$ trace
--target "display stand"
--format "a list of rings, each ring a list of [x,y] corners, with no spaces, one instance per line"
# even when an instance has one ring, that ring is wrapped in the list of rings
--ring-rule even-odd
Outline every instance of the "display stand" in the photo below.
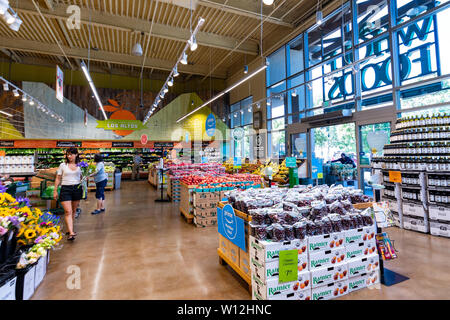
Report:
[[[161,191],[160,198],[155,199],[155,202],[169,202],[171,201],[167,198],[164,198],[163,191],[164,193],[164,173],[169,170],[168,169],[162,168],[158,168],[159,180],[159,186]]]
[[[380,257],[379,261],[380,265],[380,281],[383,285],[387,286],[391,286],[407,280],[410,279],[407,277],[390,270],[386,268],[384,268],[384,261],[381,256],[382,255],[379,255]],[[382,229],[378,227],[377,228],[377,233],[381,233]]]

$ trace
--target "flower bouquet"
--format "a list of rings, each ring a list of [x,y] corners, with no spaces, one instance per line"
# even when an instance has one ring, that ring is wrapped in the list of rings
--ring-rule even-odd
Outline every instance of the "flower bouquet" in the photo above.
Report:
[[[80,162],[76,165],[81,168],[80,169],[82,173],[82,177],[80,185],[81,186],[83,187],[83,197],[81,198],[85,199],[87,195],[87,180],[90,174],[92,174],[95,170],[95,166],[92,165],[94,164],[90,164],[84,160]]]

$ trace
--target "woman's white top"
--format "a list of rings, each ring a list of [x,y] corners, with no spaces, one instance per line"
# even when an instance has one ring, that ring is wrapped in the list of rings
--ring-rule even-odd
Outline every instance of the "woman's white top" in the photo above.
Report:
[[[61,163],[57,171],[57,174],[62,176],[61,185],[76,185],[81,183],[81,178],[82,172],[81,174],[81,169],[77,166],[76,170],[72,170],[69,166],[69,165],[65,163]]]

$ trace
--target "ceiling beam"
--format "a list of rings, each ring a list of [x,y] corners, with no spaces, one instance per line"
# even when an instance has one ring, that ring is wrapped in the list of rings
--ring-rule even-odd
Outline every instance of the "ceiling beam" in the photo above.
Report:
[[[143,32],[148,35],[148,30],[150,30],[151,21],[122,16],[114,15],[105,12],[93,11],[89,12],[87,8],[81,8],[81,23],[85,24],[89,24],[89,14],[91,14],[91,23],[95,26],[131,32],[136,31]],[[233,50],[240,39],[222,36],[210,33],[199,31],[197,34],[197,41],[199,45],[217,48],[227,50]],[[190,30],[171,26],[159,23],[153,23],[153,27],[151,36],[166,39],[185,42],[190,38]],[[69,15],[66,13],[67,5],[60,4],[58,5],[55,4],[53,11],[46,9],[41,9],[42,14],[46,17],[63,20],[64,24]],[[38,13],[30,0],[23,0],[18,3],[16,12],[38,15]],[[258,55],[258,49],[257,44],[247,40],[235,51],[251,55]]]
[[[14,62],[21,63],[21,58],[14,52],[10,50],[7,50],[3,48],[0,48],[0,51],[4,54],[8,56],[8,58],[11,58]]]
[[[261,20],[261,10],[259,5],[260,1],[253,1],[231,0],[227,1],[221,0],[199,0],[198,3],[199,5],[216,9],[221,9],[222,11],[231,13],[256,19]],[[285,21],[279,18],[273,17],[269,17],[266,22],[291,28],[295,27],[290,23]],[[263,19],[267,18],[267,14],[272,10],[272,6],[264,6],[263,9]],[[280,10],[278,14],[281,16],[284,15],[284,11]]]
[[[46,44],[44,45],[40,42],[21,39],[14,39],[0,36],[0,46],[7,49],[24,51],[55,56],[61,56],[61,51],[57,44]],[[100,50],[96,51],[92,50],[90,54],[90,59],[94,61],[109,62],[115,64],[140,67],[142,66],[142,58],[123,54]],[[171,71],[174,65],[173,61],[151,58],[146,58],[145,68],[154,68],[160,70]],[[202,75],[206,75],[209,73],[210,67],[206,65],[185,65],[179,64],[178,69],[180,73],[184,73]],[[72,58],[83,59],[88,59],[88,53],[86,49],[80,48],[70,48],[66,46],[62,46],[67,56]],[[218,78],[225,79],[227,74],[225,69],[219,69],[211,76]]]
[[[53,0],[44,0],[44,3],[47,8],[48,9],[53,11],[54,9],[54,5]]]

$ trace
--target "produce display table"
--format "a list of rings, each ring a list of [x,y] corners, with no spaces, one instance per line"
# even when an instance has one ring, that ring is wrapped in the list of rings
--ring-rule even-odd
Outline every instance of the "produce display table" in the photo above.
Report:
[[[248,290],[251,294],[252,290],[251,281],[251,277],[250,275],[243,272],[238,265],[237,265],[218,248],[217,250],[219,257],[219,264],[224,266],[228,265],[245,281],[248,285]]]
[[[107,184],[105,188],[105,190],[109,190],[110,191],[114,189],[114,184],[115,186],[114,179],[114,172],[107,172],[108,178]],[[95,191],[96,189],[96,185],[93,177],[89,177],[88,180],[88,191]]]
[[[248,285],[248,289],[251,294],[252,290],[251,271],[250,265],[249,252],[249,245],[250,241],[249,236],[249,223],[252,219],[252,217],[245,213],[235,209],[234,210],[235,215],[240,218],[244,220],[245,236],[245,240],[247,252],[246,252],[235,245],[230,241],[221,235],[219,235],[219,248],[217,249],[219,256],[219,263],[222,265],[229,265]],[[217,204],[217,207],[222,209],[228,203],[222,201]]]

